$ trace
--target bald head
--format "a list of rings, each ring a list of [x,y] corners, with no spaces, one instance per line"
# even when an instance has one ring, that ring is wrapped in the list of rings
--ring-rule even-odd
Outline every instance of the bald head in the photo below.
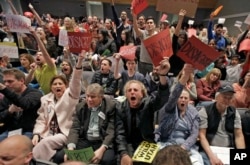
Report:
[[[33,147],[32,142],[28,137],[21,135],[14,135],[12,136],[7,138],[0,143],[0,164],[17,165],[28,165],[30,161],[32,158],[32,149]]]
[[[11,136],[7,138],[0,143],[0,148],[3,144],[3,146],[7,145],[9,149],[10,147],[19,148],[25,150],[27,152],[31,152],[33,147],[32,141],[26,136],[22,135],[15,135]]]
[[[59,165],[87,165],[85,163],[77,161],[67,161],[69,162],[65,162]]]

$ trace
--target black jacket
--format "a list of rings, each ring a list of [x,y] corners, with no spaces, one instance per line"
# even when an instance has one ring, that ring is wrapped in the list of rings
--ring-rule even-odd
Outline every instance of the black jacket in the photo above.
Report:
[[[207,106],[205,106],[206,111],[208,118],[208,125],[206,133],[206,136],[209,143],[211,143],[212,140],[216,133],[219,126],[220,121],[221,119],[221,115],[218,111],[216,107],[216,103],[214,103]],[[225,123],[225,129],[227,132],[230,138],[230,147],[233,147],[234,145],[234,125],[235,115],[236,111],[234,107],[229,106],[227,109],[227,111]]]
[[[109,73],[107,79],[105,83],[102,82],[102,78],[104,77],[104,73],[103,75],[100,70],[98,71],[96,71],[93,76],[91,81],[91,85],[93,83],[97,83],[104,87],[104,93],[108,95],[113,95],[114,97],[116,90],[117,92],[118,83],[116,79],[114,78],[114,74],[111,70]]]
[[[160,86],[156,95],[143,98],[141,105],[139,109],[136,113],[138,123],[137,124],[139,128],[142,137],[144,141],[154,142],[154,113],[161,108],[168,99],[168,89],[167,85],[165,86]],[[140,133],[138,132],[132,132],[131,129],[131,116],[129,102],[126,100],[120,104],[118,104],[116,118],[116,139],[117,149],[119,154],[130,154],[130,152],[127,144],[129,143],[129,137],[131,137],[131,134]],[[133,148],[134,151],[137,148]]]
[[[0,103],[0,122],[5,124],[4,125],[1,129],[1,133],[4,131],[8,130],[9,131],[21,128],[23,129],[23,132],[33,132],[34,125],[38,116],[37,111],[40,107],[41,103],[40,98],[42,97],[42,93],[37,89],[31,88],[32,87],[27,87],[27,89],[20,95],[6,88],[0,91],[4,96],[3,100]],[[9,113],[8,109],[11,104],[13,104],[23,109],[23,111],[19,113]]]
[[[104,97],[103,101],[102,101],[100,113],[101,112],[104,114],[105,118],[99,117],[99,123],[100,135],[102,138],[103,144],[104,144],[110,147],[113,147],[114,134],[115,134],[114,122],[116,102],[112,99],[111,99]],[[78,140],[86,140],[87,138],[87,134],[90,118],[91,112],[88,107],[86,102],[84,101],[83,101],[76,106],[76,114],[75,114],[73,119],[73,123],[68,136],[67,144],[72,143],[76,144],[77,146]]]

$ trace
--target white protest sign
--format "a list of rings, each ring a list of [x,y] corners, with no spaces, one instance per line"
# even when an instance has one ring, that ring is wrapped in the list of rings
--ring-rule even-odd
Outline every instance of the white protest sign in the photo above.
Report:
[[[245,20],[244,23],[250,25],[250,13]]]
[[[218,24],[224,24],[226,19],[224,18],[219,18],[218,20]]]
[[[236,27],[241,27],[242,26],[242,22],[240,21],[236,21],[234,25]]]
[[[10,58],[19,58],[18,51],[18,49],[16,45],[12,44],[10,44],[2,42],[1,44],[0,42],[0,56],[3,56],[5,54]]]
[[[230,148],[228,147],[224,147],[210,146],[210,147],[212,151],[225,165],[229,165],[230,163]]]
[[[58,45],[63,46],[68,46],[68,37],[67,30],[63,29],[61,29],[59,33],[59,38]]]
[[[11,32],[29,33],[31,32],[29,32],[29,28],[31,25],[31,20],[29,18],[19,15],[13,15],[7,14],[6,17],[7,24]]]
[[[188,20],[188,23],[189,25],[193,25],[194,24],[194,20]]]

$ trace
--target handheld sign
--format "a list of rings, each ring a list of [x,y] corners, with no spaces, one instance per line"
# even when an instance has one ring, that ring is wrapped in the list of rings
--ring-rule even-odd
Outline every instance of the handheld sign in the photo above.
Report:
[[[165,58],[163,57],[171,57],[173,53],[171,40],[169,28],[167,28],[159,33],[143,41],[143,42],[154,65],[154,66],[158,66],[160,62]]]
[[[67,30],[61,29],[59,33],[59,36],[58,45],[63,46],[68,46],[68,37]]]
[[[12,32],[29,33],[30,33],[29,28],[31,25],[31,20],[28,18],[24,16],[18,15],[13,15],[7,14],[6,17],[6,21],[10,31]]]
[[[68,41],[70,52],[77,53],[79,53],[83,50],[89,51],[90,46],[92,38],[92,35],[89,33],[73,32],[68,32]]]
[[[195,17],[195,14],[198,6],[199,0],[183,1],[185,0],[158,0],[157,3],[156,10],[159,11],[165,12],[173,14],[179,14],[179,12],[181,9],[185,9],[187,12],[186,16],[193,18]]]
[[[94,152],[92,147],[87,147],[89,148],[85,148],[80,150],[68,150],[66,149],[64,150],[69,160],[80,161],[87,163],[89,163],[91,159],[94,155]]]
[[[187,30],[188,36],[189,39],[191,36],[195,36],[196,38],[197,34],[197,30],[193,28],[190,28]]]
[[[250,25],[250,13],[246,18],[244,22],[246,24]]]
[[[189,25],[193,25],[194,24],[194,20],[188,20],[188,23]]]
[[[119,54],[120,52],[121,57],[127,60],[134,60],[135,58],[135,54],[137,47],[135,46],[122,46],[120,49]]]
[[[205,44],[197,38],[193,36],[181,47],[181,48],[177,53],[177,55],[187,63],[188,63],[192,64],[195,68],[199,70],[203,70],[205,68],[219,57],[220,53],[218,52],[214,49]]]
[[[218,20],[218,24],[224,24],[226,19],[224,18],[219,18]]]
[[[220,5],[219,7],[214,10],[213,15],[216,16],[217,16],[222,9],[223,7],[223,5]]]
[[[163,21],[167,20],[167,16],[168,18],[167,14],[163,14],[160,20],[160,22],[165,22]]]
[[[7,54],[9,58],[17,58],[18,60],[19,56],[18,49],[15,43],[4,42],[0,42],[0,55],[6,54],[6,56]]]
[[[242,26],[242,22],[240,21],[236,21],[234,25],[236,27],[241,27]]]
[[[250,51],[250,39],[245,39],[240,43],[239,52],[244,51]]]
[[[138,14],[148,7],[148,1],[146,0],[132,0],[131,7],[132,5],[133,10],[136,15]]]
[[[137,162],[152,163],[153,160],[157,153],[159,149],[159,146],[158,145],[154,143],[150,143],[145,141],[143,141],[138,147],[135,152],[132,158],[133,161]]]

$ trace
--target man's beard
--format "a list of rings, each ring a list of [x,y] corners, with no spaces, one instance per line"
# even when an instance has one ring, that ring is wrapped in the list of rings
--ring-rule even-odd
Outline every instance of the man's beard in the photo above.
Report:
[[[159,81],[159,75],[157,74],[152,74],[152,77],[155,82]]]

